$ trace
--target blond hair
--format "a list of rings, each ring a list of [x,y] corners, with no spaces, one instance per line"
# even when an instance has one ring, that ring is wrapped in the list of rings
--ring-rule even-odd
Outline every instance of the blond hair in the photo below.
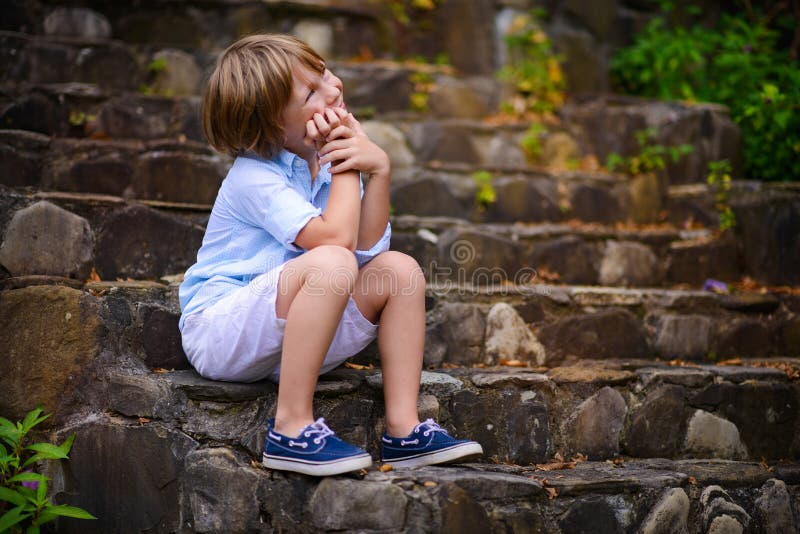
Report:
[[[297,65],[303,66],[314,72],[322,73],[325,67],[323,58],[302,41],[287,35],[267,35],[251,35],[240,39],[226,49],[219,59],[207,83],[201,105],[202,127],[207,140],[215,149],[234,157],[251,150],[263,158],[271,158],[280,151],[284,143],[283,113],[291,97],[293,84],[293,68]]]

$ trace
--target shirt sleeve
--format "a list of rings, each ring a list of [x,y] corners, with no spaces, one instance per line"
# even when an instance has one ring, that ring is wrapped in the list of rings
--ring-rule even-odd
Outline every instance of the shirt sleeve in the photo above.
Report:
[[[384,233],[380,239],[368,250],[356,250],[355,253],[359,268],[360,267],[367,263],[380,253],[388,250],[390,246],[391,230],[391,224],[388,222]]]
[[[228,198],[246,222],[265,229],[286,248],[293,251],[302,251],[303,249],[294,244],[297,235],[311,219],[322,214],[321,209],[316,207],[288,184],[287,177],[275,165],[259,165],[258,169],[252,169],[237,181],[234,194]]]

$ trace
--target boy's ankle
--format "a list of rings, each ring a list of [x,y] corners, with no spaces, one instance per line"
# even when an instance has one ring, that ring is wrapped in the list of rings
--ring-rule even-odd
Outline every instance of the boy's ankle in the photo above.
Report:
[[[416,426],[420,424],[419,420],[404,423],[400,423],[390,424],[388,421],[386,424],[386,434],[392,437],[400,438],[408,436],[411,434]]]
[[[314,423],[313,418],[307,419],[280,419],[276,416],[273,428],[273,431],[279,434],[289,437],[297,437],[302,431],[306,427]]]

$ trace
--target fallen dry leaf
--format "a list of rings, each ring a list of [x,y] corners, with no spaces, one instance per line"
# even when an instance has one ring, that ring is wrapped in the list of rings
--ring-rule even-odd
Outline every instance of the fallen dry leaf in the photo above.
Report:
[[[428,488],[437,487],[438,485],[438,483],[434,481],[428,480],[429,481],[424,481],[423,486]]]
[[[515,367],[527,367],[529,363],[518,360],[513,360],[499,359],[498,364],[502,366]]]
[[[157,367],[155,369],[154,367],[151,371],[156,374],[162,374],[167,373],[170,371],[168,370],[163,368]]]
[[[387,463],[380,465],[379,470],[382,472],[388,472],[393,470],[393,468],[392,464]]]
[[[571,469],[576,468],[577,462],[572,461],[566,462],[562,461],[560,462],[556,461],[543,464],[536,464],[535,466],[537,470],[548,471],[567,469]]]
[[[350,362],[345,362],[344,367],[352,369],[361,370],[369,370],[373,369],[373,365],[362,365]]]
[[[462,367],[460,365],[448,362],[444,362],[442,365],[442,368],[449,369],[453,369]]]
[[[558,495],[558,491],[556,488],[550,487],[544,487],[544,489],[548,494],[548,499],[551,500],[555,499]]]
[[[88,279],[86,280],[87,284],[89,282],[100,282],[102,281],[100,277],[95,268],[96,267],[92,267],[92,269]]]
[[[691,485],[696,485],[697,483],[696,477],[690,476],[688,478],[688,483]]]
[[[151,422],[151,419],[143,417],[139,417],[138,420],[139,424],[142,425]]]
[[[770,472],[774,472],[774,467],[770,467],[767,463],[765,457],[762,456],[762,457],[761,461],[759,465],[766,470]]]
[[[579,452],[576,455],[571,458],[572,461],[578,463],[588,461],[588,456],[585,455]]]

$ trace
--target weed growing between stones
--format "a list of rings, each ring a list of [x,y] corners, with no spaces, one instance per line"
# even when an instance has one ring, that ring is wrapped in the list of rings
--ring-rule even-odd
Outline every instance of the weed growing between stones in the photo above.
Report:
[[[34,427],[48,418],[50,414],[42,415],[42,408],[36,408],[28,413],[22,421],[14,423],[0,416],[0,514],[0,532],[38,534],[40,526],[61,516],[83,519],[97,519],[88,512],[78,507],[52,504],[47,494],[47,477],[34,471],[39,463],[46,460],[54,460],[67,459],[75,437],[74,433],[58,446],[48,443],[40,443],[26,444],[28,435]]]
[[[411,74],[409,77],[414,89],[410,96],[410,106],[413,111],[424,112],[428,110],[428,102],[429,96],[434,84],[434,78],[431,73],[423,71],[418,71]]]
[[[471,176],[477,187],[475,198],[476,205],[479,211],[482,212],[497,201],[496,192],[492,185],[492,173],[482,170],[474,172]]]
[[[675,147],[669,147],[654,143],[657,133],[656,128],[649,128],[634,132],[640,149],[640,153],[627,157],[614,153],[608,154],[606,165],[610,172],[620,171],[631,176],[635,176],[665,170],[668,158],[673,163],[677,163],[681,158],[693,152],[693,147],[685,143]]]
[[[502,105],[502,111],[522,117],[532,115],[550,115],[565,102],[565,81],[561,65],[562,57],[554,53],[551,40],[541,28],[538,22],[544,15],[543,10],[533,10],[530,15],[522,15],[514,19],[505,38],[509,56],[508,63],[497,73],[500,79],[511,83],[516,93],[511,99]]]
[[[721,232],[735,227],[736,223],[735,215],[732,210],[730,205],[729,194],[731,186],[731,175],[732,169],[730,163],[726,160],[708,162],[709,174],[707,178],[707,184],[714,189],[715,203],[715,207],[719,215],[719,228]]]
[[[542,153],[542,136],[547,133],[547,128],[542,124],[537,122],[533,122],[526,131],[519,144],[529,162],[534,163],[539,159]]]
[[[152,82],[159,73],[164,72],[169,68],[166,60],[162,58],[158,58],[149,63],[147,69],[147,76],[150,83],[140,85],[139,89],[140,93],[147,95],[162,94],[162,96],[173,96],[171,91],[166,91],[160,92],[155,89]]]

